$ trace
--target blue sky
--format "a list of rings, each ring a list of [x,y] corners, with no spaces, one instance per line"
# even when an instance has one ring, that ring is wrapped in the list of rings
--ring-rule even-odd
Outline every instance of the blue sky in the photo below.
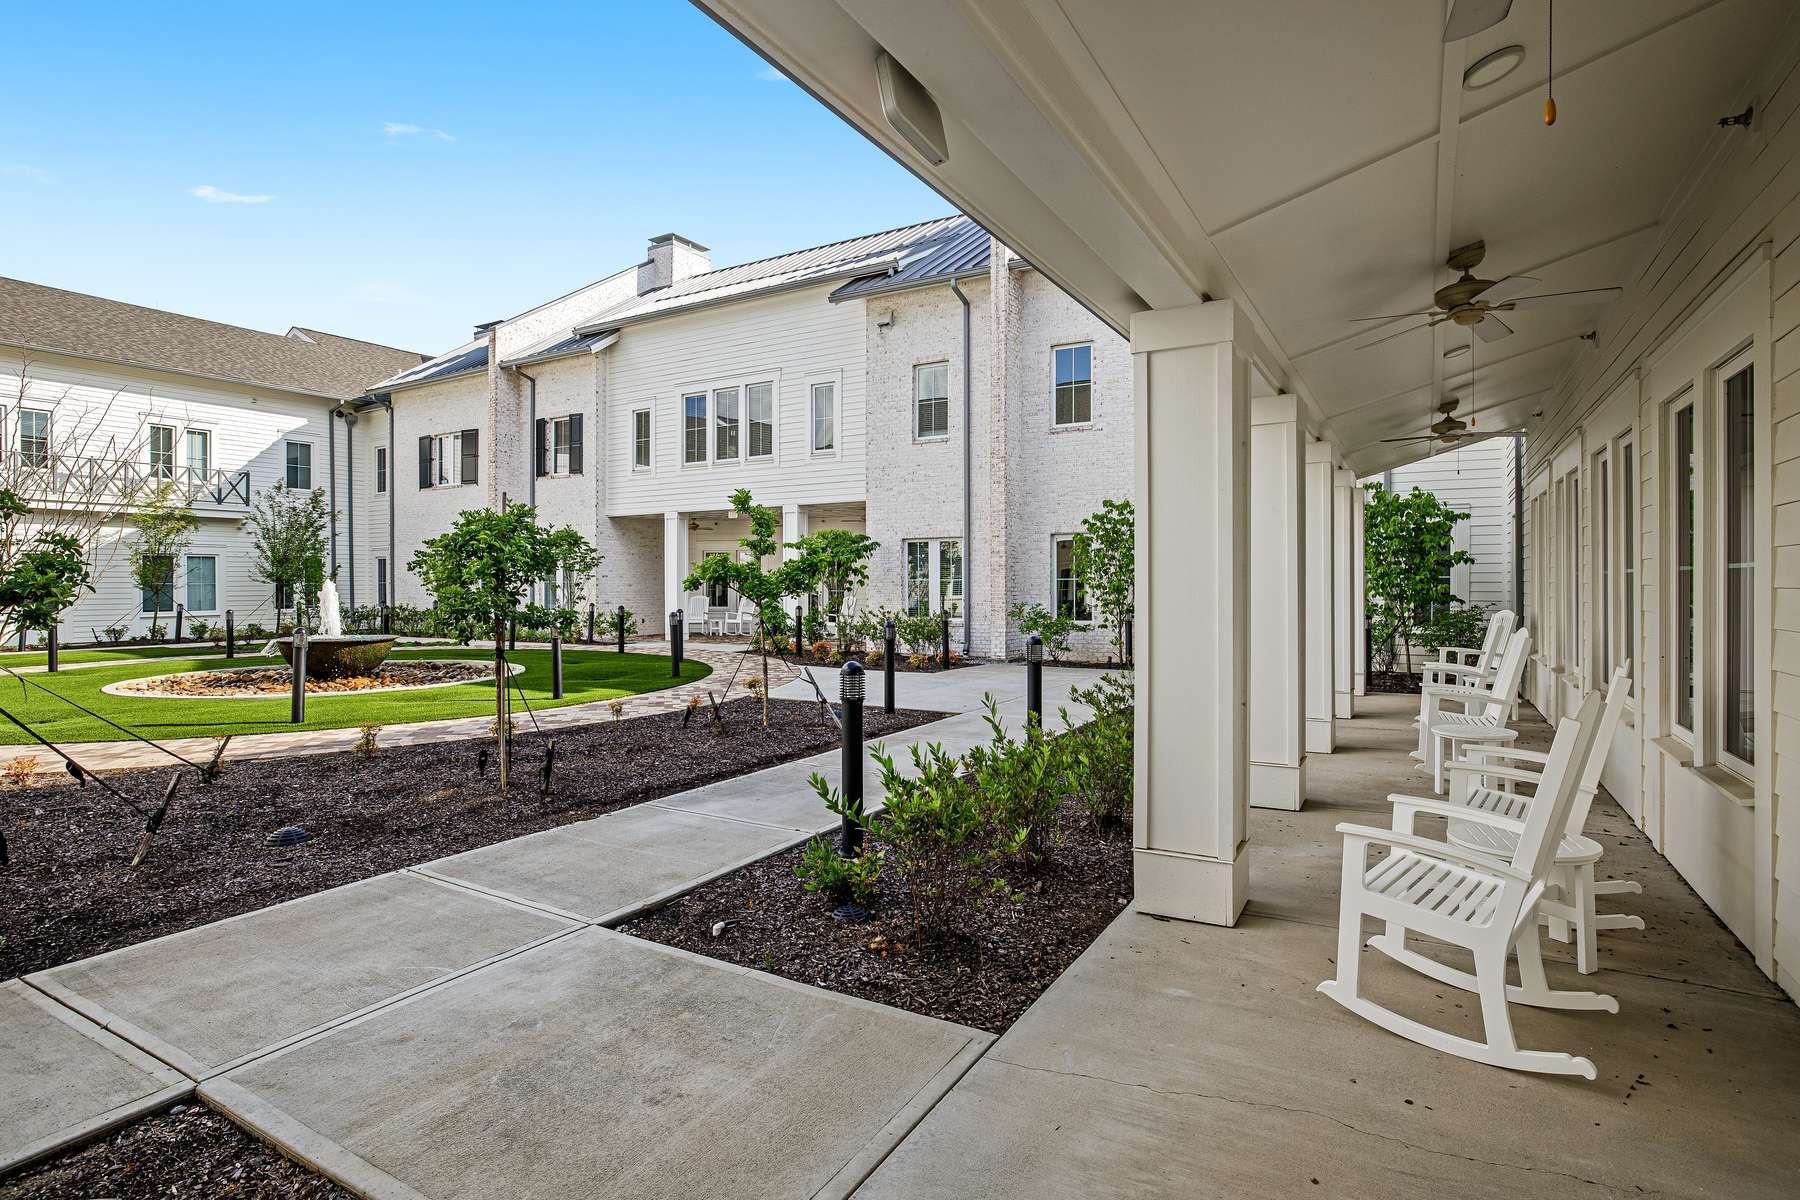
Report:
[[[639,260],[648,236],[672,230],[709,245],[719,266],[941,215],[951,207],[683,0],[548,3],[307,5],[66,3],[12,6],[0,81],[0,274],[273,331],[297,324],[434,353],[465,339],[473,322],[509,315]]]

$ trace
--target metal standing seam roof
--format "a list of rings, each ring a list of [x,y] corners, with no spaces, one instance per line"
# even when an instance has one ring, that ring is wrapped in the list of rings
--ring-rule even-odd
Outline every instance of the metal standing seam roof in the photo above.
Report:
[[[929,241],[920,243],[903,253],[897,265],[890,271],[854,279],[833,291],[830,299],[835,302],[914,287],[933,281],[986,273],[989,267],[991,240],[986,230],[965,216],[960,222]]]
[[[486,370],[488,362],[488,340],[484,337],[430,360],[416,367],[391,376],[367,389],[376,392],[440,381],[454,376]]]

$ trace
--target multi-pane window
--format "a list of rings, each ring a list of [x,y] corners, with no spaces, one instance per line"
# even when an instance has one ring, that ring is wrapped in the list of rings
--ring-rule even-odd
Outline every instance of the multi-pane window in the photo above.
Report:
[[[196,612],[212,612],[217,610],[217,558],[210,555],[188,555],[186,562],[186,609]]]
[[[1592,529],[1597,540],[1596,558],[1598,565],[1599,585],[1595,598],[1597,631],[1594,646],[1598,661],[1598,680],[1603,685],[1609,679],[1612,667],[1612,642],[1613,566],[1611,558],[1611,527],[1610,460],[1603,452],[1595,457],[1591,497]]]
[[[960,539],[922,539],[903,542],[905,574],[905,609],[911,616],[943,611],[958,617],[962,612],[964,593],[962,546]]]
[[[210,469],[210,431],[191,429],[185,433],[185,450],[187,465],[202,480]]]
[[[141,612],[148,614],[172,612],[175,604],[174,589],[174,560],[172,556],[164,560],[156,582],[151,586],[140,588]]]
[[[632,461],[634,469],[647,470],[652,466],[652,435],[651,410],[647,408],[635,410],[632,415]]]
[[[49,412],[39,410],[21,409],[18,416],[19,450],[22,465],[29,467],[47,467],[50,462],[51,417]]]
[[[386,493],[388,489],[388,449],[384,447],[377,447],[374,452],[374,491],[378,494]]]
[[[389,602],[388,558],[380,557],[375,560],[377,602],[379,606],[386,606]]]
[[[166,480],[173,479],[175,468],[175,429],[171,426],[151,424],[147,432],[147,449],[151,478]]]
[[[579,473],[580,438],[579,423],[575,416],[570,416],[547,421],[546,469],[548,474],[560,476]]]
[[[1055,572],[1054,579],[1056,615],[1080,621],[1091,620],[1091,612],[1083,582],[1075,567],[1074,537],[1062,536],[1055,539]]]
[[[811,393],[811,451],[816,452],[826,452],[836,450],[836,390],[834,382],[812,384]]]
[[[1054,380],[1053,392],[1054,422],[1058,426],[1090,423],[1092,419],[1092,405],[1091,344],[1056,347],[1053,352]]]
[[[1674,535],[1673,673],[1672,682],[1675,699],[1675,724],[1691,734],[1693,729],[1697,679],[1695,662],[1696,618],[1696,535],[1698,492],[1694,408],[1691,400],[1674,412],[1672,436]]]
[[[458,486],[461,482],[462,437],[460,433],[436,435],[431,440],[432,486]]]
[[[1630,661],[1634,679],[1643,675],[1643,665],[1637,662],[1636,635],[1637,608],[1639,600],[1637,592],[1637,560],[1639,552],[1636,531],[1636,484],[1637,466],[1633,444],[1628,441],[1621,443],[1618,453],[1620,476],[1620,525],[1622,598],[1620,659]]]
[[[915,367],[915,437],[920,439],[947,437],[949,432],[948,363],[940,362]]]
[[[741,444],[740,393],[738,387],[716,389],[713,394],[714,414],[714,461],[736,461],[740,456]]]
[[[288,488],[310,490],[312,486],[312,447],[310,443],[297,441],[286,441],[285,446],[285,481]]]
[[[1754,451],[1752,369],[1748,366],[1726,379],[1723,398],[1723,478],[1724,554],[1722,749],[1746,764],[1755,762],[1754,570],[1755,566]]]
[[[687,464],[705,463],[708,457],[707,442],[708,437],[707,422],[707,396],[703,393],[686,395],[683,399],[684,440],[683,461]]]
[[[755,459],[772,457],[774,449],[774,395],[772,383],[751,383],[745,387],[746,414],[748,425],[748,458]]]

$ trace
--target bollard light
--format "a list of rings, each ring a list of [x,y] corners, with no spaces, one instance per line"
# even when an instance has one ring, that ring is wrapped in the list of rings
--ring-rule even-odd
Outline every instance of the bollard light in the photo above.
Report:
[[[626,631],[627,611],[624,605],[620,605],[617,611],[617,623],[616,628],[618,653],[622,654],[626,653]]]
[[[596,643],[597,608],[591,602],[588,607],[587,634],[587,643],[591,645]]]
[[[56,673],[59,669],[58,629],[54,619],[46,630],[47,669],[48,673]]]
[[[235,657],[235,621],[234,610],[227,609],[225,615],[225,640],[226,658],[231,659]]]
[[[842,789],[845,811],[840,821],[840,852],[847,857],[855,857],[862,850],[863,778],[864,754],[863,711],[866,687],[865,671],[861,663],[853,659],[844,664],[840,672],[841,719],[843,736],[841,767]]]
[[[896,641],[896,622],[890,618],[885,621],[884,634],[883,668],[884,680],[884,711],[890,715],[895,711]]]
[[[1035,633],[1028,636],[1025,647],[1027,680],[1026,685],[1026,720],[1028,726],[1035,724],[1042,727],[1042,675],[1044,656],[1044,646],[1042,637]]]
[[[552,699],[562,699],[564,695],[563,642],[560,632],[552,634],[551,645],[552,689]],[[548,775],[546,770],[546,792]]]
[[[307,640],[304,627],[297,627],[293,632],[291,644],[292,667],[290,723],[299,724],[305,722]]]
[[[941,611],[941,669],[948,670],[951,664],[951,620],[949,611],[946,609]]]
[[[795,613],[794,642],[794,650],[796,659],[803,659],[804,655],[803,640],[803,608],[796,604]]]
[[[673,610],[669,615],[669,633],[672,668],[672,677],[679,678],[681,667],[683,648],[683,615],[681,610]]]

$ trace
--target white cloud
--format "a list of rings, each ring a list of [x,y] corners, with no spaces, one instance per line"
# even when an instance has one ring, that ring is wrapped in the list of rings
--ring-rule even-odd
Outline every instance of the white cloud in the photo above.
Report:
[[[785,82],[787,77],[774,67],[766,65],[757,71],[756,76],[758,80],[770,82]]]
[[[37,184],[49,184],[55,181],[53,176],[46,170],[27,163],[0,163],[0,176],[23,179]]]
[[[384,134],[391,138],[407,136],[427,136],[436,140],[448,142],[456,140],[451,134],[440,129],[427,128],[413,123],[395,122],[385,122],[382,128]]]
[[[241,204],[265,204],[276,198],[270,194],[244,194],[223,190],[208,184],[190,188],[190,194],[210,203]]]

